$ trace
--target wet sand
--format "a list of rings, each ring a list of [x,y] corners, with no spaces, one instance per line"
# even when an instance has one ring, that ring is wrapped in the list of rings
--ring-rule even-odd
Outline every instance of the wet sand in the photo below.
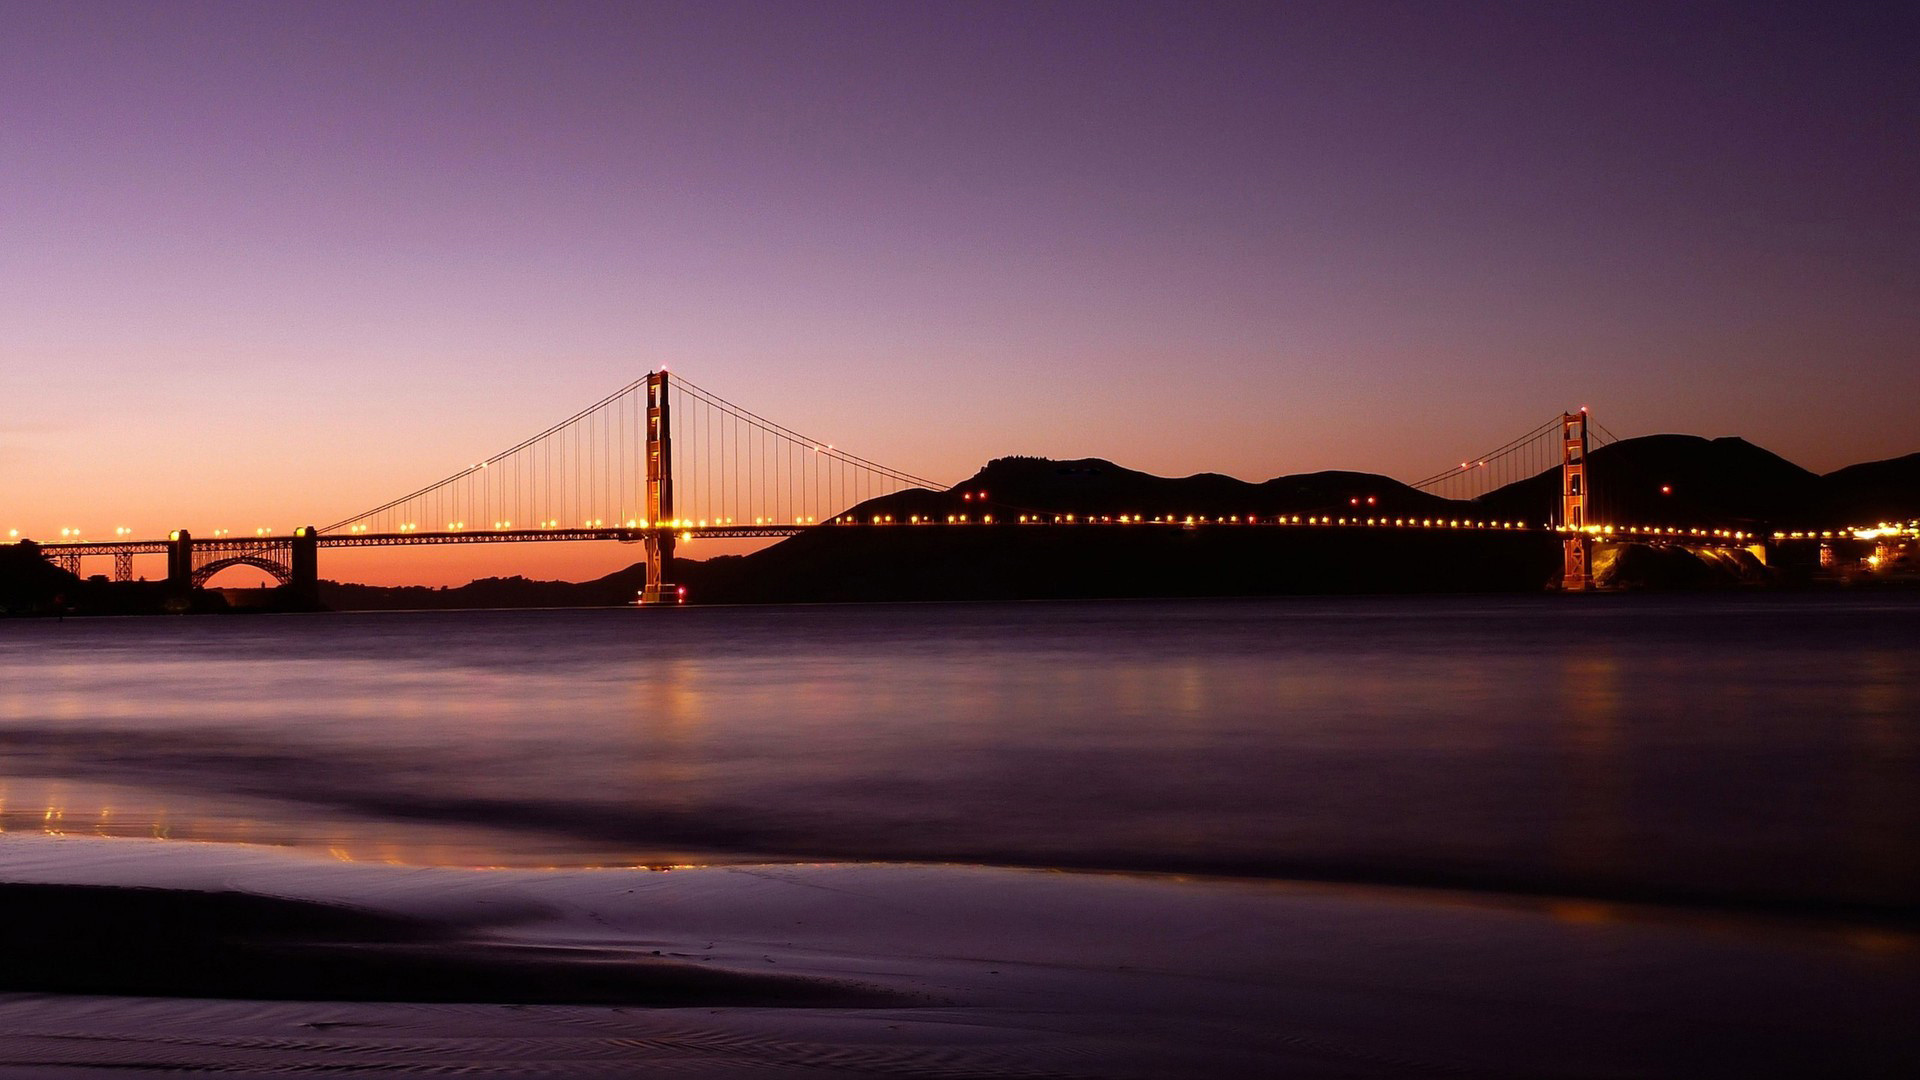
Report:
[[[0,982],[0,1076],[162,1076],[195,1071],[360,1076],[422,1071],[484,1076],[1238,1076],[1909,1076],[1920,1067],[1920,941],[1902,929],[1439,892],[902,864],[774,865],[583,871],[467,870],[352,864],[270,849],[101,838],[10,836],[0,839],[0,919],[7,961]]]

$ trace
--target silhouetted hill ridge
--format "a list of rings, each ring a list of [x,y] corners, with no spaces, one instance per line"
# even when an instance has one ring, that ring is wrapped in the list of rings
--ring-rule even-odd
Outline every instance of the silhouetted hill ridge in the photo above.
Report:
[[[1821,478],[1826,497],[1825,510],[1830,519],[1861,524],[1910,519],[1916,515],[1916,505],[1920,502],[1920,452],[1916,452],[1901,457],[1851,465],[1827,474]]]
[[[1557,466],[1470,500],[1445,499],[1378,474],[1344,470],[1290,474],[1255,483],[1208,471],[1181,478],[1158,477],[1099,458],[1052,459],[1024,456],[996,458],[949,492],[915,490],[877,498],[847,511],[854,518],[890,513],[898,519],[982,513],[1177,516],[1308,514],[1462,517],[1543,523],[1556,517],[1560,480]],[[1593,519],[1620,523],[1731,526],[1773,523],[1792,528],[1827,527],[1859,521],[1920,516],[1920,454],[1851,466],[1823,477],[1742,438],[1657,433],[1592,449],[1588,464]]]
[[[1738,437],[1707,438],[1680,434],[1660,434],[1624,440],[1591,450],[1588,465],[1592,519],[1623,524],[1810,527],[1842,523],[1828,521],[1830,500],[1823,478],[1767,450]],[[1493,516],[1536,520],[1551,510],[1559,493],[1558,466],[1473,500]],[[1920,499],[1910,499],[1915,512],[1920,512]]]
[[[1101,458],[1058,460],[1033,457],[1008,457],[995,459],[949,492],[908,492],[872,500],[848,512],[859,519],[876,513],[941,515],[983,511],[977,497],[984,491],[989,512],[1163,517],[1335,513],[1361,506],[1383,514],[1439,514],[1458,504],[1416,490],[1396,480],[1375,474],[1338,470],[1286,475],[1256,483],[1208,471],[1179,478],[1161,477],[1127,468]],[[951,505],[948,496],[956,493],[962,497],[959,506]]]

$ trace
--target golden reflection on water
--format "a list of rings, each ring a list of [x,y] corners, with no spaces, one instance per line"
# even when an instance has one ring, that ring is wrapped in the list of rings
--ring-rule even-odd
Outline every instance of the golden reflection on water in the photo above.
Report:
[[[1846,942],[1856,950],[1866,953],[1890,956],[1903,956],[1920,951],[1920,935],[1896,931],[1862,928],[1848,931],[1845,935]]]
[[[711,864],[720,861],[683,851],[574,848],[556,844],[542,851],[522,835],[504,836],[476,827],[371,822],[347,817],[310,817],[294,822],[270,811],[251,817],[231,798],[204,801],[175,795],[58,780],[0,779],[0,834],[157,840],[185,843],[235,844],[292,849],[327,855],[339,861],[400,866],[511,869],[669,868]]]
[[[681,810],[693,809],[699,775],[696,746],[705,724],[706,708],[694,660],[676,659],[645,666],[627,693],[634,720],[643,737],[637,741],[634,763],[635,779],[659,805]]]
[[[1920,793],[1913,781],[1920,771],[1920,697],[1910,682],[1910,662],[1884,649],[1861,653],[1852,681],[1858,738],[1846,741],[1853,749],[1847,796],[1854,856],[1863,878],[1889,875],[1910,885],[1920,882],[1920,853],[1901,840],[1901,825],[1920,814]]]
[[[1173,714],[1192,719],[1201,719],[1207,716],[1209,708],[1207,672],[1197,657],[1178,666],[1176,679],[1165,681],[1158,684],[1170,687],[1174,699],[1169,710]]]
[[[1562,868],[1577,877],[1603,878],[1616,872],[1625,863],[1627,790],[1623,772],[1626,756],[1622,709],[1621,664],[1608,650],[1570,654],[1564,658],[1560,685],[1565,687],[1562,721],[1557,727],[1569,751],[1563,756],[1569,774],[1564,796],[1564,823],[1552,838]]]
[[[1603,902],[1568,899],[1555,899],[1545,903],[1542,908],[1548,915],[1565,924],[1593,926],[1610,924],[1622,921],[1625,914],[1614,905]]]

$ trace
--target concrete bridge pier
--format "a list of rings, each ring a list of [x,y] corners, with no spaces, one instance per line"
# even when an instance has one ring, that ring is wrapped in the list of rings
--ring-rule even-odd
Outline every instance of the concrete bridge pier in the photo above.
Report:
[[[193,588],[193,543],[190,531],[182,529],[171,532],[169,540],[167,574],[168,592],[184,598]]]
[[[289,568],[291,572],[290,588],[295,598],[304,605],[317,607],[319,602],[317,563],[318,538],[316,527],[306,526],[295,529],[291,543],[289,555]]]
[[[644,605],[677,603],[679,599],[677,587],[670,583],[670,565],[676,538],[670,531],[650,530],[644,540],[647,568],[645,585],[639,601]]]

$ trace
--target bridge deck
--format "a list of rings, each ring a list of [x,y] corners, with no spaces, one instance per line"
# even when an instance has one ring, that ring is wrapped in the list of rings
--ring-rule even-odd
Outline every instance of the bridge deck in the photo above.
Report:
[[[1168,517],[1144,520],[1138,517],[1028,514],[1016,518],[896,521],[838,520],[822,524],[686,525],[675,527],[627,527],[375,532],[321,534],[313,539],[318,548],[339,548],[491,543],[613,541],[638,544],[651,535],[669,534],[686,539],[778,539],[821,528],[1064,527],[1150,528],[1321,528],[1561,532],[1555,528],[1518,522],[1473,521],[1462,519],[1363,518],[1309,515],[1234,518]],[[1762,541],[1761,535],[1732,529],[1594,526],[1586,531],[1597,538],[1662,542],[1706,546],[1743,546]],[[40,542],[39,549],[48,556],[164,554],[172,548],[171,540]],[[292,535],[193,537],[196,552],[241,554],[289,548],[296,540]],[[1807,532],[1772,533],[1771,540],[1811,539],[1823,534]]]

